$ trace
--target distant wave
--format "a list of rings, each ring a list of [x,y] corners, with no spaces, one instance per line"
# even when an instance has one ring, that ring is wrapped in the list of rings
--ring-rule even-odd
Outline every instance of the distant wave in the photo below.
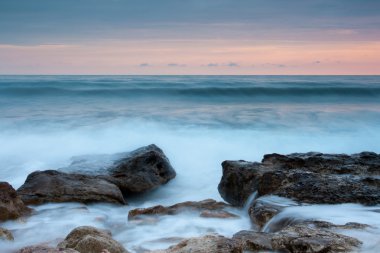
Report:
[[[380,97],[380,87],[304,87],[306,88],[298,87],[277,88],[269,87],[198,87],[192,88],[188,87],[182,88],[178,87],[168,88],[169,87],[160,88],[156,87],[152,88],[94,88],[90,89],[86,88],[69,88],[47,87],[0,87],[0,96],[89,96],[106,96],[129,97],[137,96],[138,97],[145,96],[149,97],[162,96],[167,96],[180,97],[184,96],[199,97],[254,97],[258,96],[277,97],[324,97],[328,96],[339,97]]]

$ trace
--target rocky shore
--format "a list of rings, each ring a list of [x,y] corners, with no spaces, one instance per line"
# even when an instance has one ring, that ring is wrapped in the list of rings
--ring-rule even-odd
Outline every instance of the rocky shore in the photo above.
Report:
[[[302,218],[303,217],[276,219],[286,208],[316,204],[336,204],[353,203],[369,206],[380,205],[380,154],[365,152],[351,155],[314,153],[297,153],[288,155],[272,154],[265,155],[261,162],[233,161],[224,161],[222,165],[223,173],[218,188],[220,195],[227,203],[209,199],[201,201],[189,201],[167,206],[162,205],[129,210],[128,221],[142,227],[146,223],[153,224],[161,217],[178,215],[189,212],[205,219],[218,219],[223,222],[227,219],[240,219],[240,215],[249,216],[251,230],[238,231],[230,238],[210,232],[209,234],[199,237],[178,239],[178,243],[166,249],[150,251],[143,247],[132,251],[142,253],[195,253],[208,252],[212,253],[273,252],[309,253],[346,252],[360,252],[362,243],[359,239],[345,235],[341,231],[363,231],[371,228],[371,224],[351,222],[344,224],[334,224],[328,221]],[[27,219],[35,213],[28,205],[39,205],[47,203],[77,202],[86,204],[97,203],[108,203],[114,205],[128,205],[128,197],[140,195],[164,185],[175,177],[176,173],[163,151],[154,144],[126,153],[117,155],[118,159],[101,167],[96,168],[86,161],[75,161],[70,167],[56,170],[36,171],[30,174],[23,185],[17,191],[6,182],[0,182],[0,222],[17,219]],[[46,244],[32,245],[19,249],[13,253],[126,253],[131,251],[113,238],[110,231],[88,226],[82,226],[74,229],[56,245]],[[0,223],[0,240],[14,241],[12,231],[2,228]]]

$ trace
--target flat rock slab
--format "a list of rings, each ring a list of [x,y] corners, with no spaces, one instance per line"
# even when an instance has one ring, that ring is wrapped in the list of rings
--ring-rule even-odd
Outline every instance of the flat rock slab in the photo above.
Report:
[[[288,198],[305,203],[335,204],[342,203],[358,203],[368,205],[373,205],[380,204],[380,155],[369,152],[363,152],[361,153],[352,155],[338,154],[337,155],[329,154],[313,153],[282,155],[277,154],[265,155],[261,163],[241,161],[226,161],[222,163],[223,171],[223,175],[218,187],[221,196],[228,202],[236,206],[243,206],[251,194],[257,192],[258,196],[269,195],[275,195]]]
[[[230,206],[223,202],[218,202],[211,199],[201,201],[197,202],[193,201],[189,201],[180,203],[170,206],[165,207],[160,205],[148,208],[140,208],[131,210],[128,215],[129,220],[143,219],[144,216],[161,215],[174,215],[183,212],[189,211],[193,211],[198,212],[201,217],[208,218],[234,218],[239,217],[223,209]]]
[[[21,249],[16,253],[82,253],[75,250],[69,249],[60,249],[47,246],[39,245],[35,246],[29,246]]]
[[[329,231],[327,229],[319,227],[311,226],[307,223],[303,224],[299,224],[287,226],[278,232],[274,233],[270,233],[250,231],[241,231],[233,236],[234,240],[239,243],[244,250],[255,251],[261,251],[265,250],[296,253],[322,253],[349,252],[360,247],[362,243],[358,240],[354,238]]]
[[[151,251],[151,253],[206,253],[204,252],[211,253],[243,253],[241,246],[233,240],[222,236],[214,235],[208,235],[202,237],[187,239],[174,246],[171,247],[165,250]]]
[[[10,219],[16,219],[20,217],[25,215],[29,215],[31,213],[32,209],[26,207],[24,203],[20,197],[12,186],[6,182],[0,182],[0,221],[4,221]]]

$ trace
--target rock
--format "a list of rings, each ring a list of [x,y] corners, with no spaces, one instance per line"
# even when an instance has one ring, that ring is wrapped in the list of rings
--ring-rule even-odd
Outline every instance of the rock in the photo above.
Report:
[[[106,250],[112,253],[128,253],[126,249],[119,243],[113,239],[112,240],[111,234],[109,231],[97,229],[93,227],[85,226],[84,226],[73,229],[67,236],[64,241],[58,244],[58,248],[67,249],[73,249],[78,251],[81,253],[99,253]]]
[[[79,202],[83,203],[102,202],[121,204],[125,204],[123,196],[117,186],[101,178],[98,178],[94,176],[75,174],[69,174],[53,170],[49,170],[45,171],[37,171],[30,174],[23,185],[17,191],[24,202],[28,204],[40,204],[48,202]]]
[[[233,238],[237,243],[241,245],[243,249],[253,251],[266,250],[296,253],[321,253],[350,252],[359,247],[362,243],[357,239],[347,236],[331,232],[325,229],[313,227],[310,226],[306,223],[288,226],[276,233],[270,233],[250,231],[242,231],[234,235]]]
[[[0,227],[0,240],[14,241],[14,238],[11,232],[8,230]]]
[[[197,202],[189,201],[176,204],[171,206],[165,207],[160,205],[148,208],[140,208],[131,210],[128,215],[128,219],[131,220],[139,219],[143,216],[150,215],[174,215],[186,211],[194,211],[199,212],[201,217],[216,218],[225,218],[238,217],[233,214],[223,210],[225,208],[229,206],[229,205],[223,202],[218,202],[211,199],[201,201]]]
[[[222,219],[233,218],[237,218],[240,217],[236,215],[229,212],[223,210],[217,211],[216,211],[205,210],[200,213],[200,217],[207,218],[217,218]]]
[[[294,206],[298,203],[293,202],[288,199],[275,196],[263,196],[263,197],[256,199],[251,205],[248,211],[250,217],[253,223],[257,225],[261,228],[270,220],[276,215],[282,211],[285,207]]]
[[[255,167],[261,167],[260,163],[253,163],[242,161],[225,161],[222,163],[223,171],[223,175],[218,187],[219,192],[223,199],[234,206],[238,206],[242,207],[248,199],[257,189],[258,185],[258,180],[255,179],[262,177],[262,171],[258,169],[255,169]]]
[[[176,173],[168,159],[160,148],[153,144],[149,145],[150,146],[143,147],[129,153],[124,157],[113,164],[108,170],[109,175],[112,176],[113,182],[115,182],[122,191],[128,193],[139,193],[154,189],[163,184],[165,184],[175,177]]]
[[[262,163],[255,163],[243,161],[226,161],[222,163],[223,169],[223,175],[218,188],[221,195],[226,201],[236,206],[243,206],[251,194],[257,191],[258,197],[265,195],[276,195],[307,203],[337,204],[338,203],[358,203],[368,205],[375,205],[380,203],[380,178],[378,177],[380,170],[380,155],[368,152],[359,153],[350,156],[341,154],[335,155],[316,153],[281,155],[277,154],[265,155]]]
[[[343,229],[348,230],[352,229],[361,230],[371,227],[369,225],[360,223],[350,222],[343,225],[338,225],[325,221],[309,219],[304,219],[296,217],[291,217],[282,217],[281,218],[269,223],[264,227],[263,232],[271,233],[275,233],[282,230],[287,227],[297,225],[302,226],[306,226],[312,228],[328,230],[337,230],[337,229],[341,230]]]
[[[70,249],[60,249],[42,245],[37,245],[39,246],[30,246],[23,248],[16,253],[81,253],[77,251]]]
[[[22,216],[30,214],[32,209],[29,208],[25,206],[25,205],[15,190],[11,185],[6,182],[0,182],[0,221],[4,221],[10,219],[16,219]]]
[[[236,244],[240,244],[243,250],[247,250],[257,252],[255,251],[269,250],[273,250],[271,239],[272,238],[270,234],[262,232],[248,231],[240,231],[233,236],[233,240],[234,240],[238,243]]]
[[[71,166],[57,170],[37,171],[30,174],[24,184],[17,190],[23,201],[28,204],[40,204],[48,202],[80,202],[84,203],[97,202],[105,202],[119,204],[126,204],[123,197],[131,193],[140,193],[154,189],[174,178],[176,174],[169,161],[161,149],[154,145],[150,145],[131,152],[109,156],[105,155],[101,156],[102,162],[97,160],[93,162],[83,159],[74,161]]]
[[[204,252],[211,253],[243,253],[241,246],[233,240],[226,238],[222,236],[210,235],[201,237],[188,239],[181,242],[180,243],[165,250],[151,251],[151,253],[206,253]]]
[[[353,229],[358,230],[362,230],[371,227],[370,225],[353,222],[349,222],[343,225],[337,225],[330,222],[317,220],[307,220],[302,223],[318,228],[329,229],[345,229],[349,230]]]
[[[279,232],[274,234],[272,238],[272,246],[275,250],[286,249],[290,250],[290,252],[298,253],[309,252],[349,252],[361,245],[360,241],[354,238],[339,234],[334,233],[326,230],[312,228],[301,225],[296,225],[294,226],[290,226]]]

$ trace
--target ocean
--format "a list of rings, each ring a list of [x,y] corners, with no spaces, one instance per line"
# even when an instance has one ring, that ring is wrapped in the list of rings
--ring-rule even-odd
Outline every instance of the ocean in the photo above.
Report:
[[[184,201],[210,198],[222,200],[216,188],[222,175],[221,164],[224,160],[235,160],[260,161],[263,155],[269,153],[284,153],[316,151],[330,153],[355,153],[363,151],[380,152],[380,76],[0,76],[0,181],[7,181],[17,188],[22,185],[28,174],[36,170],[54,169],[68,166],[75,158],[88,155],[95,156],[129,151],[153,143],[162,148],[176,170],[178,176],[166,185],[141,197],[128,200],[130,206],[118,207],[105,204],[85,205],[72,203],[62,204],[48,204],[35,207],[37,213],[23,222],[9,221],[1,225],[14,231],[15,243],[0,242],[0,248],[10,250],[40,242],[55,243],[78,225],[89,225],[110,229],[116,239],[132,252],[136,252],[144,248],[153,249],[166,247],[171,244],[161,238],[198,236],[212,231],[227,236],[250,227],[248,215],[243,210],[235,210],[242,218],[230,220],[205,219],[187,214],[163,218],[159,223],[143,226],[127,222],[128,211],[133,208],[160,204],[167,205]],[[367,207],[351,204],[338,205],[316,205],[288,209],[288,215],[318,217],[337,223],[355,221],[374,225],[370,232],[355,232],[355,236],[364,241],[363,252],[372,252],[380,235],[380,213],[372,211],[378,207]]]

